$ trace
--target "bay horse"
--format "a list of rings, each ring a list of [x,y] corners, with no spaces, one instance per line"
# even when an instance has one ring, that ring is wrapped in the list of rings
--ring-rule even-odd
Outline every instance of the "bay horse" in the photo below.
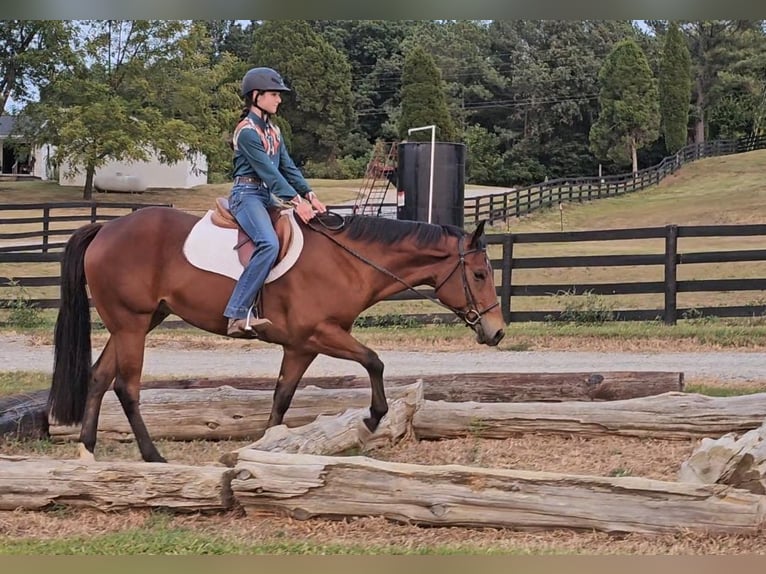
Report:
[[[104,393],[112,385],[129,422],[144,461],[165,462],[149,435],[138,406],[146,335],[172,313],[204,331],[225,335],[228,323],[223,311],[236,282],[232,278],[191,266],[183,252],[184,241],[200,218],[172,207],[147,207],[107,222],[90,224],[77,229],[66,243],[61,262],[61,301],[54,334],[54,365],[48,413],[61,424],[81,425],[79,457],[94,461],[98,418]],[[451,310],[475,331],[477,342],[495,347],[503,337],[505,325],[498,304],[492,268],[487,256],[482,221],[471,235],[453,226],[354,215],[342,218],[342,226],[319,225],[319,216],[301,226],[304,236],[303,250],[291,270],[265,286],[262,295],[263,312],[274,323],[260,334],[260,339],[283,346],[283,354],[267,427],[281,424],[301,377],[318,354],[355,361],[365,367],[371,382],[371,408],[365,424],[373,432],[388,409],[383,386],[383,364],[377,354],[350,335],[353,323],[362,311],[395,293],[421,285],[433,286],[436,301]],[[98,359],[92,365],[88,287],[93,305],[110,335]]]

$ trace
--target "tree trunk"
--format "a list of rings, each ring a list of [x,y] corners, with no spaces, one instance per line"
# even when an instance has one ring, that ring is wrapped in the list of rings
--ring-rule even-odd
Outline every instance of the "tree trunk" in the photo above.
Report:
[[[78,460],[36,459],[16,456],[6,457],[0,455],[0,510],[42,509],[55,505],[89,507],[107,511],[134,508],[166,508],[186,511],[223,510],[232,507],[229,470],[222,467],[126,462],[100,462],[85,464]]]
[[[509,403],[501,404],[427,402],[415,415],[414,428],[418,439],[435,439],[474,436],[489,438],[507,438],[523,433],[577,434],[581,436],[600,436],[609,435],[651,437],[662,439],[683,439],[722,435],[729,432],[747,431],[760,426],[766,418],[766,393],[721,398],[681,393],[667,393],[657,396],[599,403],[585,402],[548,403]]]
[[[762,496],[720,485],[694,485],[631,477],[607,478],[539,472],[479,468],[457,465],[432,466],[386,462],[362,457],[330,457],[249,450],[242,453],[232,478],[232,492],[247,513],[277,512],[299,519],[314,517],[380,516],[409,524],[527,529],[567,528],[616,532],[660,533],[691,530],[708,533],[739,533],[758,534],[764,526],[764,504]]]
[[[229,386],[212,389],[194,389],[184,390],[148,389],[141,392],[141,412],[153,439],[164,438],[182,440],[199,440],[258,439],[263,435],[271,411],[273,391],[236,390]],[[370,407],[370,389],[329,390],[312,388],[297,392],[283,422],[291,427],[308,424],[321,415],[335,415],[351,407]],[[120,440],[133,440],[132,432],[122,409],[113,391],[109,391],[105,395],[99,419],[98,430],[100,436]],[[79,436],[79,426],[62,426],[51,420],[50,433],[51,439],[77,440]],[[388,400],[406,397],[410,392],[406,386],[388,389]]]
[[[700,144],[705,143],[705,114],[704,109],[705,101],[705,97],[702,78],[698,77],[696,81],[697,87],[696,110],[697,116],[695,119],[695,131],[694,135],[695,143]]]
[[[93,165],[88,165],[86,168],[86,177],[83,192],[83,200],[91,200],[93,192],[93,183],[95,168]]]
[[[394,445],[404,438],[412,434],[412,421],[414,414],[423,402],[422,384],[410,385],[408,396],[392,401],[388,412],[374,433],[370,433],[362,420],[369,417],[369,409],[348,409],[344,413],[334,416],[321,415],[311,423],[291,429],[285,425],[281,425],[267,429],[262,438],[248,446],[223,455],[220,460],[228,466],[235,466],[241,451],[252,449],[279,452],[326,455],[336,455],[355,449],[366,451],[376,448]]]
[[[632,165],[632,173],[635,178],[638,171],[637,152],[637,146],[636,141],[634,137],[630,137],[630,146]]]
[[[596,371],[590,372],[526,373],[494,372],[386,377],[386,389],[422,382],[425,399],[455,402],[474,401],[478,402],[587,401],[607,401],[650,396],[672,391],[684,391],[684,376],[682,372],[659,371]],[[189,389],[213,388],[226,385],[236,389],[273,390],[275,383],[272,377],[240,377],[236,378],[198,378],[146,381],[142,388]],[[303,377],[298,389],[314,386],[326,389],[369,388],[369,378],[348,376]]]
[[[706,484],[724,484],[747,490],[757,494],[766,494],[766,422],[758,428],[751,430],[738,438],[735,433],[729,433],[716,440],[705,438],[689,459],[682,464],[678,479],[687,482]]]

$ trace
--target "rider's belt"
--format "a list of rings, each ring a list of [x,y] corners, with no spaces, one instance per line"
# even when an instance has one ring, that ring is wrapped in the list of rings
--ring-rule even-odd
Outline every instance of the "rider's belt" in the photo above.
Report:
[[[261,185],[262,181],[260,178],[248,176],[238,176],[234,178],[234,184],[248,184]]]

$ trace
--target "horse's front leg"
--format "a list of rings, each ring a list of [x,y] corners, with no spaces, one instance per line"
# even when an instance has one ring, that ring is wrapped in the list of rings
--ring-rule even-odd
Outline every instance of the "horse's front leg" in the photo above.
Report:
[[[267,425],[268,428],[282,424],[284,415],[289,407],[298,384],[306,370],[318,354],[314,352],[302,351],[290,348],[284,348],[282,363],[274,394],[271,412]]]
[[[370,379],[372,394],[369,418],[364,419],[364,423],[372,433],[376,430],[382,418],[388,411],[383,382],[384,364],[375,352],[358,341],[347,331],[338,325],[330,324],[324,324],[317,327],[313,336],[309,340],[312,349],[332,357],[343,359],[352,360],[362,365],[368,373]]]

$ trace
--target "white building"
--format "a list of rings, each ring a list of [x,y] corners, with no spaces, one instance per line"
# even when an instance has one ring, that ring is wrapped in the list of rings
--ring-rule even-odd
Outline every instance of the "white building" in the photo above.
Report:
[[[110,161],[95,171],[94,182],[118,182],[118,186],[114,191],[128,191],[132,189],[120,189],[119,184],[129,182],[134,187],[139,187],[134,191],[142,191],[148,188],[179,188],[186,189],[207,183],[208,164],[205,156],[199,153],[191,160],[185,159],[170,165],[161,163],[156,154],[152,152],[150,160],[140,162]],[[70,174],[70,163],[63,162],[56,171],[51,160],[55,152],[55,146],[45,145],[34,149],[23,157],[19,157],[16,148],[11,145],[11,133],[16,119],[11,116],[0,116],[0,174],[19,174],[46,180],[55,179],[58,174],[58,183],[63,186],[85,187],[85,172],[83,168],[76,174]]]

